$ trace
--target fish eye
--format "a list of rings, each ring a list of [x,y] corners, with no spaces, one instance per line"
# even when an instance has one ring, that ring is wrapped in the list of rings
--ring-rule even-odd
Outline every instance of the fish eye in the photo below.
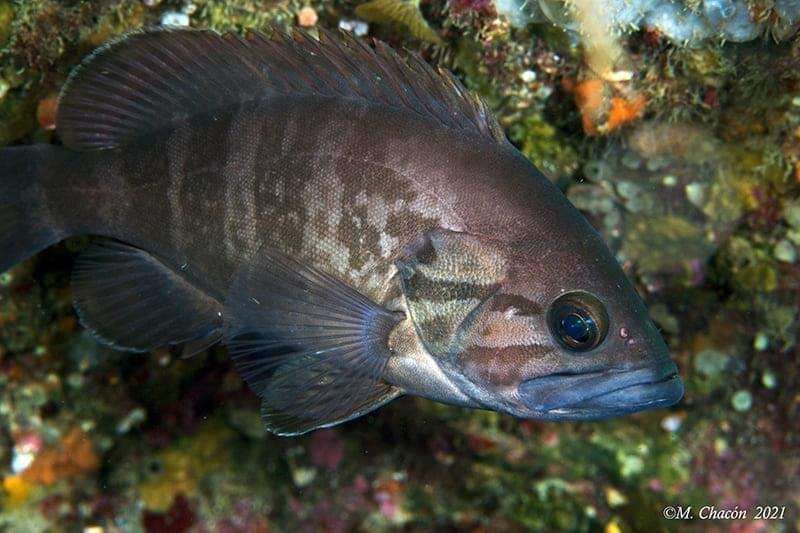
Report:
[[[563,294],[552,303],[548,312],[548,324],[552,334],[562,346],[572,351],[581,352],[590,350],[601,344],[605,337],[608,329],[608,316],[604,306],[594,295],[581,291],[577,291]]]

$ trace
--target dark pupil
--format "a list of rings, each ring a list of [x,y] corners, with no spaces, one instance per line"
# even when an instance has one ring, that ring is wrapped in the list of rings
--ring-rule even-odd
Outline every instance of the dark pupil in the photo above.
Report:
[[[561,327],[564,334],[575,342],[581,344],[591,342],[596,328],[593,320],[589,317],[585,317],[573,312],[567,315],[561,319]]]

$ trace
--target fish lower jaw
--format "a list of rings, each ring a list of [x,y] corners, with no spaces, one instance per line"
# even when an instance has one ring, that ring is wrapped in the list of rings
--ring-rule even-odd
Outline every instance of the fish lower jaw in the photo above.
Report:
[[[676,403],[666,398],[662,398],[641,403],[631,406],[623,406],[614,411],[600,410],[589,407],[583,408],[579,406],[558,408],[546,411],[541,418],[546,419],[573,420],[597,420],[610,418],[647,410],[668,407]]]
[[[535,386],[521,388],[521,399],[532,411],[530,418],[549,420],[595,420],[615,417],[646,410],[668,407],[675,404],[682,398],[684,390],[682,381],[676,371],[662,372],[652,372],[641,370],[630,373],[631,377],[615,383],[612,376],[602,374],[570,378],[566,377],[563,385],[555,390],[535,390]],[[574,387],[583,387],[592,391],[586,394],[575,394],[570,381],[575,381]],[[539,392],[539,399],[534,396],[535,392]],[[562,390],[570,391],[565,394]]]

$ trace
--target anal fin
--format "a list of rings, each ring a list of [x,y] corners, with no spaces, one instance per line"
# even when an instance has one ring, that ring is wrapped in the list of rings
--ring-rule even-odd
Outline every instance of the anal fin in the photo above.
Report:
[[[154,256],[140,249],[110,240],[102,240],[93,244],[78,258],[72,276],[75,307],[81,322],[101,342],[116,348],[131,351],[147,351],[170,345],[188,345],[190,353],[199,346],[209,347],[221,339],[221,305],[214,299],[196,287],[183,276]]]

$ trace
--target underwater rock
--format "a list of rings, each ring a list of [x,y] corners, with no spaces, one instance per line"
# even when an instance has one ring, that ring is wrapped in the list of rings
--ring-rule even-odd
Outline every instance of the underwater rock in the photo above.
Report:
[[[731,360],[730,356],[715,349],[708,348],[703,350],[696,355],[694,361],[694,367],[697,372],[707,377],[716,377],[725,371],[729,365]]]
[[[705,0],[703,4],[703,11],[707,24],[712,30],[716,34],[727,40],[735,42],[745,42],[756,38],[760,33],[760,26],[752,19],[749,9],[743,1],[727,0]]]
[[[756,20],[746,0],[705,0],[701,2],[684,0],[612,0],[602,3],[603,11],[589,16],[603,16],[609,21],[609,31],[620,33],[652,28],[676,43],[695,45],[709,38],[717,38],[725,41],[744,42],[757,38],[764,30],[764,23]],[[498,13],[506,16],[512,25],[520,27],[532,22],[549,22],[571,32],[578,29],[575,23],[575,11],[582,5],[592,6],[591,2],[577,4],[560,0],[542,0],[527,2],[512,0],[497,0],[496,5]],[[782,28],[777,37],[784,40],[797,30],[791,27],[800,19],[800,0],[776,0],[773,9]]]
[[[658,4],[646,17],[646,25],[655,29],[671,40],[676,42],[685,43],[701,41],[710,35],[710,29],[703,19],[697,14],[676,3],[667,1]]]
[[[690,506],[746,501],[795,501],[798,497],[796,428],[798,377],[795,342],[798,320],[795,296],[800,268],[775,257],[784,238],[800,251],[800,207],[795,184],[771,188],[756,170],[763,160],[736,162],[731,179],[712,170],[735,144],[777,149],[775,135],[795,143],[800,98],[795,87],[774,102],[790,108],[780,128],[768,100],[739,97],[770,70],[759,67],[740,77],[742,46],[715,47],[713,30],[702,49],[653,46],[633,61],[634,83],[648,98],[648,112],[665,123],[618,131],[623,139],[584,136],[573,96],[561,91],[563,79],[584,79],[573,35],[551,24],[536,0],[423,0],[424,11],[458,54],[457,69],[503,116],[503,126],[529,159],[562,186],[579,178],[567,191],[619,251],[627,240],[625,263],[638,286],[662,288],[657,294],[641,292],[687,379],[687,398],[677,409],[600,423],[558,424],[525,422],[408,399],[331,434],[283,440],[265,435],[257,405],[243,390],[224,353],[184,360],[153,355],[112,356],[75,327],[65,269],[81,245],[68,245],[0,276],[0,460],[5,465],[0,488],[0,531],[177,531],[189,525],[196,531],[382,531],[402,522],[407,530],[526,531],[631,531],[669,528],[659,517],[664,504]],[[45,134],[37,124],[37,104],[58,87],[81,52],[136,26],[157,24],[166,11],[180,10],[183,0],[118,0],[79,2],[0,0],[0,31],[16,8],[15,33],[26,32],[18,51],[19,71],[2,73],[0,111],[4,143]],[[312,5],[320,16],[316,28],[339,27],[360,36],[370,28],[352,15],[355,2],[202,0],[191,25],[222,29],[293,25],[301,6]],[[24,474],[36,460],[44,466],[72,427],[96,424],[85,432],[93,444],[77,454],[97,455],[101,466],[68,476],[75,465],[58,466],[59,481],[48,487]],[[676,238],[679,258],[647,244],[662,237],[632,230],[635,219],[673,213],[682,227],[696,226],[691,239]],[[663,2],[609,0],[612,20],[623,31],[645,26],[645,16]],[[730,190],[738,190],[754,208],[769,204],[757,231],[739,223],[735,242],[725,233],[742,206]],[[767,9],[765,26],[798,18],[800,0],[747,1]],[[439,17],[439,5],[469,5],[470,13],[489,2],[470,30]],[[699,343],[710,309],[728,309],[719,338]],[[532,31],[509,32],[507,21],[496,21],[491,4],[516,26],[546,22]],[[54,14],[74,9],[88,14],[79,24]],[[61,282],[44,281],[41,265],[60,270]],[[669,281],[673,267],[685,268],[685,288]],[[714,88],[712,99],[691,84],[686,74]],[[405,29],[390,23],[380,31],[400,41]],[[712,250],[726,238],[708,263],[687,250]],[[692,0],[693,12],[703,19],[710,3]],[[41,6],[42,22],[34,24],[27,6]],[[732,403],[745,400],[749,387],[750,409],[738,412]],[[662,279],[639,267],[644,264],[666,274]],[[717,129],[674,123],[688,119]],[[524,6],[516,22],[506,11]],[[797,506],[785,524],[797,525]],[[612,508],[620,494],[630,503]],[[751,191],[756,185],[765,191],[758,200]],[[650,41],[657,31],[631,39]],[[58,55],[42,42],[58,43]],[[413,51],[426,44],[406,41]],[[58,72],[37,67],[55,63]],[[629,145],[608,147],[619,139]]]
[[[775,0],[773,7],[776,14],[786,23],[791,25],[797,23],[800,18],[800,0]]]
[[[568,197],[579,208],[594,216],[598,227],[617,253],[620,260],[636,268],[649,288],[654,291],[666,283],[697,286],[704,282],[708,259],[726,240],[742,215],[743,209],[737,166],[732,154],[733,146],[723,143],[704,129],[685,124],[651,123],[643,123],[630,133],[624,145],[612,145],[596,159],[585,164],[584,175],[590,183],[577,185],[568,190]]]

